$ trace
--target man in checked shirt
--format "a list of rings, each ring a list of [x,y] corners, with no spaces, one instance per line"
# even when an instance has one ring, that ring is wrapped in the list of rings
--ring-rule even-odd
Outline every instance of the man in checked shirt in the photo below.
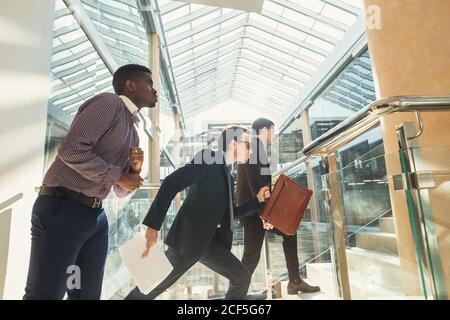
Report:
[[[152,74],[148,68],[138,65],[126,65],[119,68],[113,75],[113,85],[115,93],[102,93],[93,97],[81,105],[67,135],[60,146],[56,159],[47,172],[32,211],[32,242],[29,269],[24,299],[62,299],[67,292],[68,299],[100,299],[103,275],[108,245],[108,224],[105,212],[102,208],[102,200],[108,196],[112,186],[119,197],[123,197],[142,186],[143,180],[140,176],[143,159],[143,152],[139,147],[138,133],[135,127],[138,111],[142,108],[155,107],[157,100],[157,92],[153,87]],[[70,281],[74,273],[79,273],[80,281]]]

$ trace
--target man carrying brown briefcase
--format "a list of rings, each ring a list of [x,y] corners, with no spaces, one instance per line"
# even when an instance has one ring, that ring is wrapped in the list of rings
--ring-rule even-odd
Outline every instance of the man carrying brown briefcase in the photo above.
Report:
[[[237,170],[236,203],[243,203],[252,198],[257,194],[261,187],[271,184],[271,175],[269,163],[265,149],[272,144],[272,140],[274,128],[274,124],[270,119],[260,118],[253,122],[252,126],[255,136],[252,141],[252,154],[249,161],[245,164],[238,164]],[[244,227],[244,250],[242,261],[252,275],[259,262],[260,255],[265,233],[265,226],[268,230],[273,227],[267,222],[264,227],[258,213],[241,219]],[[288,288],[288,294],[296,294],[299,292],[317,292],[321,290],[318,286],[311,286],[301,279],[299,272],[299,265],[297,249],[297,235],[286,236],[278,230],[273,228],[271,231],[283,236],[283,248],[287,266],[289,279]]]

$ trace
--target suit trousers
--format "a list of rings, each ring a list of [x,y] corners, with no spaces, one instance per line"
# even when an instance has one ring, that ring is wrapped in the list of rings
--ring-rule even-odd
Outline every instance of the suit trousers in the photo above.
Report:
[[[229,288],[224,299],[231,300],[241,300],[246,298],[247,292],[250,285],[251,276],[246,268],[232,252],[226,248],[218,241],[215,235],[211,242],[200,258],[193,258],[189,259],[184,257],[174,249],[170,247],[166,250],[165,254],[172,265],[174,269],[160,284],[147,295],[142,294],[136,286],[125,298],[127,300],[153,300],[171,286],[197,262],[199,262],[226,278],[230,281]]]
[[[260,260],[260,255],[264,238],[265,232],[262,221],[256,214],[251,216],[248,216],[241,219],[244,227],[244,251],[242,259],[242,263],[246,266],[251,275],[253,274]],[[282,233],[278,230],[274,228],[271,231],[283,237],[283,248],[287,269],[288,269],[289,281],[294,282],[300,280],[299,269],[299,265],[297,249],[297,235],[287,236]]]
[[[100,299],[108,245],[108,224],[106,215],[104,210],[100,208],[91,208],[65,198],[40,195],[33,206],[31,234],[32,238],[29,268],[24,297],[25,300],[56,300],[63,299],[66,292],[69,299]]]

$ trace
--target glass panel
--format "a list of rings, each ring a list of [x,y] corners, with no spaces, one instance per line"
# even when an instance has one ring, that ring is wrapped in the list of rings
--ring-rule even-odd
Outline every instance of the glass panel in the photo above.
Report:
[[[299,13],[288,8],[285,8],[285,9],[282,15],[283,18],[286,18],[297,22],[301,25],[311,28],[313,27],[315,21],[314,19],[307,16]]]
[[[162,16],[163,21],[164,23],[168,23],[176,20],[190,13],[190,7],[191,6],[187,5],[163,15]]]
[[[417,264],[421,277],[421,285],[424,296],[428,299],[448,300],[448,295],[450,291],[449,278],[449,269],[450,261],[448,253],[450,248],[450,243],[445,235],[449,234],[448,215],[448,203],[450,203],[450,168],[448,160],[450,153],[450,145],[440,145],[431,147],[411,147],[407,150],[405,145],[399,152],[392,154],[389,160],[400,163],[402,177],[405,184],[404,189],[417,257]]]
[[[273,159],[272,163],[278,171],[290,163],[298,159],[303,155],[302,150],[304,146],[303,137],[303,132],[301,124],[302,119],[298,118],[292,122],[282,133],[277,136],[271,149],[273,150]]]
[[[80,1],[86,9],[91,20],[119,65],[130,63],[134,63],[147,65],[149,48],[147,37],[140,13],[137,7],[137,2],[132,1],[114,0],[97,1],[87,0]]]
[[[330,5],[326,5],[322,11],[321,14],[324,16],[332,18],[337,21],[339,21],[349,26],[350,26],[355,22],[356,18],[356,16],[348,13],[342,10]]]
[[[398,239],[392,213],[389,189],[389,181],[386,169],[386,156],[384,152],[381,129],[377,126],[338,150],[335,154],[337,161],[338,172],[329,174],[331,198],[336,199],[333,216],[339,215],[338,211],[342,211],[344,222],[344,232],[346,240],[345,254],[351,294],[351,299],[424,299],[419,293],[411,294],[419,278],[419,273],[405,268],[407,261],[400,259],[398,245],[400,241],[406,241],[406,239]]]
[[[192,28],[196,28],[195,27],[207,22],[215,19],[220,17],[221,15],[221,10],[217,10],[213,12],[201,17],[196,19],[192,21]]]
[[[367,52],[365,52],[349,64],[335,79],[314,101],[309,110],[308,108],[311,133],[312,140],[317,138],[341,122],[372,102],[376,99],[371,70],[370,60]]]
[[[323,11],[324,4],[322,1],[316,0],[289,0],[289,2],[292,2],[310,10],[314,11],[317,13],[321,13],[322,9]]]
[[[322,33],[325,34],[332,36],[333,38],[340,39],[344,36],[345,33],[344,32],[330,26],[321,22],[317,21],[316,22],[314,25],[313,29]]]
[[[272,12],[278,15],[281,15],[284,11],[284,7],[275,3],[274,3],[270,1],[265,1],[263,6],[263,10],[267,10]]]
[[[319,285],[321,288],[321,292],[316,294],[328,299],[335,299],[334,268],[331,257],[331,249],[333,246],[333,241],[331,231],[331,220],[327,212],[323,206],[318,207],[314,204],[322,203],[321,191],[324,187],[319,176],[323,173],[319,166],[319,162],[312,158],[313,169],[308,170],[304,162],[286,172],[286,175],[293,179],[305,187],[313,190],[313,198],[308,207],[296,233],[297,250],[295,259],[298,259],[300,275],[303,280],[312,285]],[[286,288],[288,281],[288,276],[286,264],[286,258],[283,248],[283,243],[292,237],[285,238],[273,232],[268,232],[269,246],[270,268],[274,283],[279,283],[283,294],[286,298]],[[315,185],[308,185],[308,174],[310,179]]]
[[[129,272],[123,264],[118,251],[119,247],[134,236],[139,231],[139,226],[144,218],[151,204],[148,193],[141,189],[132,196],[120,199],[113,195],[111,195],[103,202],[105,210],[108,214],[109,228],[109,237],[108,254],[105,268],[104,281],[102,291],[102,299],[123,299],[135,285],[131,279]]]
[[[160,99],[160,122],[161,132],[160,139],[161,147],[165,148],[170,146],[170,150],[169,152],[172,157],[174,157],[173,150],[174,146],[175,130],[175,118],[173,110],[171,105],[171,101],[170,94],[168,90],[168,86],[162,75],[160,75],[161,79],[161,83],[159,95]]]

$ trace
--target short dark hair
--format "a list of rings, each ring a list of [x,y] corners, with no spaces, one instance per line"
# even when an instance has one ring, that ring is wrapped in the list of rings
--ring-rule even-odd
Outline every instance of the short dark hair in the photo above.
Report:
[[[272,121],[266,118],[259,118],[255,120],[252,125],[252,128],[258,135],[262,129],[265,128],[270,129],[274,124]]]
[[[244,127],[236,125],[231,125],[224,128],[221,133],[218,140],[219,149],[226,153],[227,150],[229,145],[232,140],[236,141],[245,133],[249,134],[250,133],[248,129]]]
[[[150,69],[144,66],[136,64],[128,64],[120,67],[114,72],[112,84],[114,89],[115,93],[120,95],[124,93],[124,87],[125,81],[129,80],[133,80],[136,76],[136,75],[144,73],[148,73],[152,74]]]

